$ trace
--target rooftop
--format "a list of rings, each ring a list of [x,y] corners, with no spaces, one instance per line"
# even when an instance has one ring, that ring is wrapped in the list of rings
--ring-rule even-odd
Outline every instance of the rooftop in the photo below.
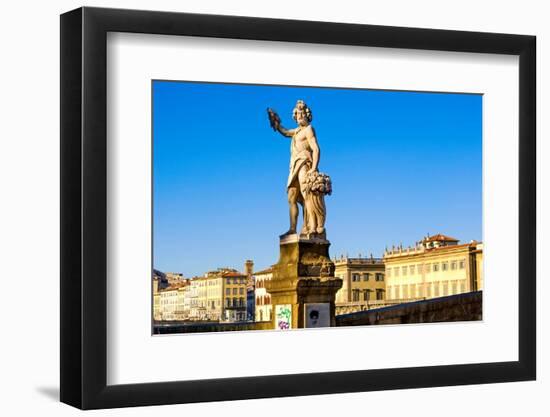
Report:
[[[274,272],[273,271],[273,266],[270,267],[253,273],[253,275],[262,275],[270,273]]]
[[[459,240],[439,233],[435,235],[430,237],[429,235],[422,240],[422,242],[437,242],[435,241],[444,242],[459,242]]]
[[[159,290],[159,292],[164,292],[177,290],[179,289],[187,286],[187,282],[183,282],[181,283],[173,284],[165,288]]]
[[[481,248],[482,242],[473,240],[468,243],[460,244],[456,244],[456,241],[452,241],[452,244],[446,244],[434,246],[435,245],[417,245],[413,247],[407,247],[405,248],[401,246],[397,247],[392,247],[392,249],[386,251],[384,255],[385,259],[396,257],[404,256],[425,254],[434,253],[457,250],[458,249],[463,249],[468,247],[474,249]]]
[[[222,276],[225,277],[246,277],[246,274],[240,273],[242,272],[235,271],[232,271],[228,272],[222,273]]]
[[[360,264],[364,265],[369,264],[379,264],[383,263],[383,258],[376,258],[371,256],[369,257],[350,257],[342,255],[339,257],[332,260],[336,264]]]

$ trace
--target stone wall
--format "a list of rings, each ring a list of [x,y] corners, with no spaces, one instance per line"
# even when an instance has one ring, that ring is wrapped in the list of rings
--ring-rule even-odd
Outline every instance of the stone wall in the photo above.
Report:
[[[336,316],[336,326],[346,326],[390,324],[425,323],[463,321],[473,321],[482,319],[482,291],[478,291],[408,303],[382,308]]]

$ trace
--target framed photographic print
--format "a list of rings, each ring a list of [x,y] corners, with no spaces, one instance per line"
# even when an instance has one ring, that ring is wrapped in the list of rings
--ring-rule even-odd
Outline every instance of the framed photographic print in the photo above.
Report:
[[[85,409],[533,380],[536,374],[535,318],[535,38],[531,36],[145,11],[83,8],[61,15],[61,401]],[[180,360],[163,361],[167,352],[178,352]]]

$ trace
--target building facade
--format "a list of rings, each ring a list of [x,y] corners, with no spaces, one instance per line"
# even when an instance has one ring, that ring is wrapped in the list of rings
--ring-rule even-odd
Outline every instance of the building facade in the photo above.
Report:
[[[371,257],[359,257],[353,258],[341,256],[341,257],[333,260],[335,267],[335,276],[343,280],[343,286],[336,294],[336,315],[343,314],[385,306],[386,295],[385,268],[383,259]]]
[[[190,280],[190,284],[188,293],[189,297],[189,320],[200,320],[202,316],[204,320],[205,314],[204,307],[201,308],[201,306],[199,303],[199,292],[201,280],[202,277],[195,277]]]
[[[189,285],[189,280],[184,279],[182,274],[169,272],[165,273],[154,269],[152,282],[153,290],[153,319],[157,321],[165,321],[182,320],[189,314],[185,312],[184,302],[185,298],[184,293]]]
[[[158,304],[158,308],[155,320],[171,321],[182,320],[183,310],[183,294],[185,289],[186,283],[178,283],[180,284],[173,285],[161,290],[156,294],[158,298],[157,302]]]
[[[191,281],[189,280],[187,285],[185,286],[183,291],[181,293],[183,298],[182,303],[183,307],[183,311],[182,315],[181,320],[189,320],[191,316]]]
[[[153,278],[153,319],[157,321],[162,319],[161,318],[160,300],[159,285],[160,287],[159,277],[154,275]]]
[[[233,269],[221,268],[215,271],[210,271],[203,276],[190,279],[177,280],[175,284],[163,289],[159,289],[159,279],[153,279],[153,314],[155,320],[173,321],[232,322],[247,320],[247,276]]]
[[[258,322],[271,321],[273,312],[272,313],[271,295],[265,290],[265,282],[272,279],[273,273],[273,269],[271,266],[270,268],[254,273],[255,290],[254,294],[255,298],[255,314],[254,321]]]
[[[218,272],[208,273],[206,277],[203,279],[205,300],[204,301],[206,320],[211,321],[220,321],[223,315],[223,290],[224,286],[223,279]]]
[[[235,270],[231,270],[227,269],[221,274],[223,289],[223,311],[221,315],[221,321],[228,322],[247,321],[247,276],[244,274]]]
[[[483,244],[476,241],[460,245],[458,240],[448,236],[439,234],[432,237],[428,236],[411,247],[404,248],[400,246],[385,251],[384,258],[386,269],[386,286],[387,298],[393,301],[405,302],[420,299],[426,299],[481,290],[483,286],[483,275],[482,264]]]

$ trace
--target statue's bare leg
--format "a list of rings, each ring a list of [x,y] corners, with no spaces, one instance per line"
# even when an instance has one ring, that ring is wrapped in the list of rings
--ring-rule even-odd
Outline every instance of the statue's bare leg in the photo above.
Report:
[[[298,201],[300,208],[301,206],[302,212],[302,218],[303,222],[302,227],[300,234],[307,234],[307,220],[305,207],[305,203],[302,197],[299,196]]]
[[[301,234],[306,235],[310,233],[310,221],[311,221],[308,217],[307,204],[303,196],[303,188],[306,181],[307,172],[308,172],[310,165],[309,163],[305,163],[301,168],[298,174],[298,182],[300,187],[300,191],[297,198],[299,203],[302,207],[303,219],[303,224]]]
[[[297,202],[298,196],[298,190],[294,187],[290,187],[288,190],[289,213],[290,215],[290,229],[284,235],[296,234],[296,230],[298,215],[299,211]]]

